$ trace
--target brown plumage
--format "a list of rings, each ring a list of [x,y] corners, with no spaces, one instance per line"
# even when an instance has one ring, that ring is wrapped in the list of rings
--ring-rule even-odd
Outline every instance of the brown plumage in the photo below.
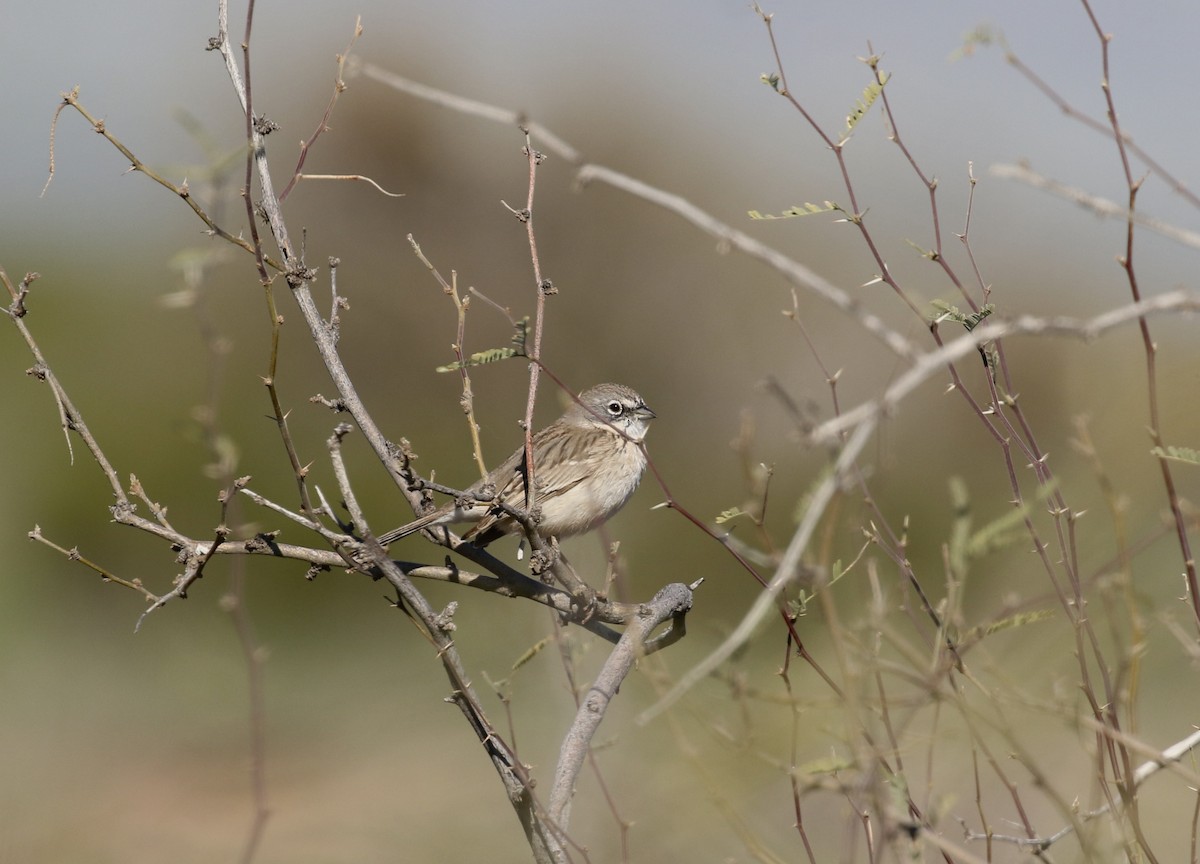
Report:
[[[579,399],[558,420],[534,434],[532,441],[536,491],[535,502],[542,516],[536,530],[544,537],[569,537],[593,530],[617,512],[635,492],[647,463],[640,445],[655,415],[635,391],[620,384],[600,384],[581,393]],[[379,537],[384,546],[427,527],[474,522],[463,538],[481,547],[504,535],[523,531],[519,522],[489,500],[463,506],[453,501]],[[523,446],[484,478],[465,490],[468,496],[483,496],[486,486],[494,486],[496,498],[514,509],[525,509],[525,451]]]

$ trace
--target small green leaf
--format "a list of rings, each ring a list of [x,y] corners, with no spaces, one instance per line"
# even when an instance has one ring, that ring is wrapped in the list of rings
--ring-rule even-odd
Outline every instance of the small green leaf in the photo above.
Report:
[[[806,202],[802,205],[794,205],[786,210],[779,214],[764,214],[756,210],[748,211],[749,217],[754,220],[768,220],[787,219],[829,212],[839,211],[840,209],[837,205],[829,201],[825,201],[821,206]]]
[[[953,519],[948,546],[951,565],[955,573],[961,578],[966,576],[968,569],[968,557],[967,553],[972,523],[971,502],[969,487],[963,478],[953,474],[948,481],[950,498],[953,510]]]
[[[551,637],[546,637],[536,643],[524,652],[512,665],[512,672],[516,672],[543,650],[551,641]]]
[[[435,371],[440,373],[456,371],[467,368],[492,363],[515,357],[527,357],[527,341],[529,322],[528,316],[513,323],[514,331],[510,341],[516,348],[495,348],[473,354],[468,359],[437,367]]]
[[[796,772],[797,776],[805,778],[815,775],[822,775],[827,774],[836,775],[854,767],[855,763],[850,758],[842,758],[831,754],[830,756],[805,763],[797,767]]]
[[[995,306],[992,304],[985,304],[979,311],[966,316],[962,323],[967,330],[971,331],[995,311]]]
[[[473,354],[465,360],[437,367],[435,371],[442,373],[456,371],[466,368],[492,363],[518,356],[524,356],[524,351],[512,348],[497,348]]]
[[[860,98],[846,118],[846,126],[842,134],[842,142],[846,141],[850,136],[857,125],[878,98],[882,92],[883,88],[890,76],[885,73],[879,72],[879,80],[874,81],[864,89]]]
[[[716,524],[722,524],[742,515],[747,515],[742,509],[734,507],[723,511],[715,519]]]
[[[514,333],[510,340],[513,344],[518,346],[518,353],[522,356],[526,356],[526,349],[529,323],[530,319],[527,316],[514,323]]]
[[[935,299],[929,302],[931,306],[940,313],[934,320],[939,323],[944,320],[952,320],[960,322],[963,320],[963,315],[957,307],[945,301],[939,299]]]
[[[1043,609],[1014,615],[988,624],[982,629],[986,636],[1000,631],[1037,623],[1054,618],[1057,613],[1051,609]]]
[[[1057,483],[1047,483],[1036,488],[1036,499],[1026,501],[983,526],[970,537],[965,550],[969,559],[978,560],[1000,549],[1020,543],[1025,535],[1024,523],[1028,516],[1034,512],[1034,508],[1050,498],[1057,487]]]
[[[982,25],[966,33],[963,38],[963,45],[952,53],[949,58],[952,63],[973,56],[979,47],[999,46],[1009,56],[1010,50],[1004,32],[988,25]]]
[[[976,312],[964,313],[956,307],[944,301],[936,299],[929,303],[941,314],[936,317],[935,321],[952,320],[962,324],[969,331],[973,330],[976,326],[995,312],[995,304],[985,304]]]
[[[970,629],[962,635],[962,642],[971,642],[1002,631],[1039,623],[1055,617],[1057,612],[1051,609],[1043,609],[1020,613]]]
[[[1170,446],[1163,448],[1156,447],[1151,450],[1152,454],[1160,458],[1183,462],[1196,465],[1200,465],[1200,451],[1190,448]]]
[[[926,249],[911,240],[905,240],[906,243],[923,257],[932,261],[936,261],[938,257],[936,251]]]

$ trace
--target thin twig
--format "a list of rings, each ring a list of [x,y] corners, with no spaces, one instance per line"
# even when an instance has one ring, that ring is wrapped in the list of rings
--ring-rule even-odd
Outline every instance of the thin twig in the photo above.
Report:
[[[909,370],[897,377],[880,397],[866,401],[817,427],[811,432],[812,441],[828,444],[867,419],[890,414],[917,386],[945,369],[947,365],[977,352],[980,346],[1007,336],[1022,335],[1045,337],[1071,337],[1086,342],[1091,342],[1110,331],[1147,315],[1184,311],[1191,312],[1200,311],[1200,296],[1184,291],[1172,291],[1133,303],[1122,305],[1088,319],[1063,316],[1044,317],[1025,315],[1006,320],[992,319],[934,350],[921,355]]]
[[[415,254],[435,278],[445,294],[451,298],[457,314],[457,336],[453,348],[457,361],[462,383],[462,395],[460,403],[466,417],[471,438],[473,455],[481,478],[486,478],[488,471],[486,461],[483,456],[479,425],[475,418],[473,390],[464,347],[465,337],[466,315],[470,305],[470,297],[461,298],[457,285],[457,273],[451,270],[451,281],[447,282],[424,254],[411,233],[406,238],[412,247]]]
[[[1196,624],[1200,628],[1200,572],[1191,549],[1187,520],[1183,511],[1170,461],[1163,455],[1165,449],[1159,400],[1159,385],[1157,371],[1157,345],[1151,334],[1147,317],[1139,316],[1138,323],[1144,351],[1148,402],[1147,409],[1150,435],[1157,449],[1160,472],[1168,505],[1175,525],[1178,544],[1183,561],[1189,598]],[[1127,141],[1119,121],[1110,73],[1110,47],[1112,37],[1103,30],[1088,0],[1080,0],[1093,27],[1100,49],[1102,73],[1101,87],[1107,108],[1107,117],[1123,172],[1128,195],[1125,251],[1118,261],[1125,273],[1132,301],[1136,303],[1142,300],[1142,294],[1134,263],[1136,199],[1144,178],[1135,178],[1131,166]],[[1133,825],[1140,832],[1139,822],[1135,819]]]
[[[352,37],[343,52],[336,56],[336,71],[333,91],[327,104],[325,111],[314,132],[307,140],[301,142],[300,153],[291,179],[279,195],[279,200],[284,201],[297,182],[303,177],[314,179],[365,179],[386,195],[393,197],[401,197],[387,192],[372,181],[359,175],[338,176],[328,175],[302,175],[302,170],[310,150],[324,132],[328,131],[328,125],[339,96],[348,88],[343,78],[346,63],[356,42],[363,32],[361,16],[358,15]]]
[[[777,271],[794,286],[816,295],[853,320],[901,358],[914,358],[918,352],[915,346],[899,332],[892,329],[850,295],[812,270],[769,246],[717,219],[681,196],[650,185],[614,169],[593,163],[584,163],[580,152],[544,127],[527,119],[522,114],[471,100],[410,80],[368,63],[363,63],[360,68],[363,74],[396,90],[439,105],[490,121],[521,126],[537,139],[540,146],[570,163],[579,165],[576,177],[581,187],[593,182],[604,183],[648,202],[669,210],[716,239],[722,250],[733,249],[761,261]]]

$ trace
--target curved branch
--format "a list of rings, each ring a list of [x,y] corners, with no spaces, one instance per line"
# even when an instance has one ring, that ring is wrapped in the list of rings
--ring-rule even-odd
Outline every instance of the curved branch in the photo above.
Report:
[[[686,613],[691,610],[694,587],[672,582],[663,587],[650,602],[641,605],[587,693],[563,742],[548,805],[548,815],[556,829],[565,833],[568,824],[570,805],[577,777],[587,755],[592,740],[622,682],[641,656],[650,633],[669,618],[675,622],[674,630],[681,630]]]

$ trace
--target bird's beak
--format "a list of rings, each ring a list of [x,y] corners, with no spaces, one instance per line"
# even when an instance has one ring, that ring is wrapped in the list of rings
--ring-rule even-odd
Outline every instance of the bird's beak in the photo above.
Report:
[[[655,419],[657,415],[647,406],[643,404],[636,409],[636,414],[640,417],[647,419]]]

